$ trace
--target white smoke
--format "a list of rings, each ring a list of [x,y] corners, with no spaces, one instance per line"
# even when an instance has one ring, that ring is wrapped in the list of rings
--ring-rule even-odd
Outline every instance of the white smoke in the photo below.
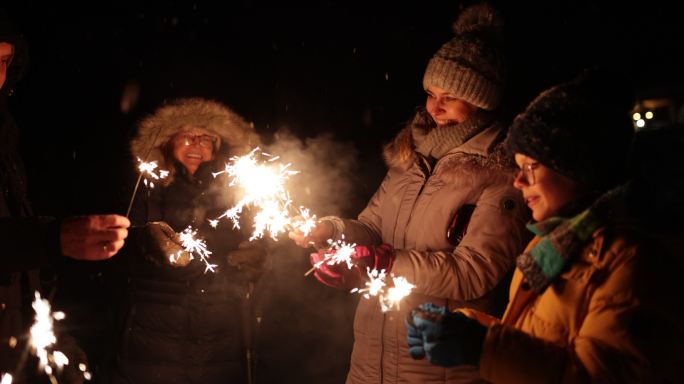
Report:
[[[319,217],[330,215],[337,215],[348,213],[350,209],[359,205],[359,195],[354,187],[358,182],[358,151],[353,143],[336,141],[330,133],[311,138],[300,139],[286,129],[281,129],[274,136],[272,144],[266,146],[264,151],[272,155],[278,155],[283,163],[291,163],[291,169],[299,171],[299,174],[292,176],[287,185],[294,205],[308,208]]]

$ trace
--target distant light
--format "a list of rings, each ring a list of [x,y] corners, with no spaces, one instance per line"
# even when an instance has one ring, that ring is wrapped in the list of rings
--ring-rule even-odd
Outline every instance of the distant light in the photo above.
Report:
[[[642,119],[638,119],[636,122],[636,126],[640,128],[644,127],[645,125],[645,121]]]
[[[641,117],[640,113],[637,112],[632,115],[634,116],[632,116],[634,121],[637,121],[641,119]]]
[[[645,114],[645,118],[648,119],[652,119],[654,116],[653,112],[649,111],[648,110]]]

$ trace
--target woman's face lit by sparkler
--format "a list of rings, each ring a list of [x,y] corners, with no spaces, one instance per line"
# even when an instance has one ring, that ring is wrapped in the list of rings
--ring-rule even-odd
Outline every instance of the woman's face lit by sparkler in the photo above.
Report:
[[[461,123],[467,120],[478,108],[472,104],[458,98],[451,93],[441,88],[434,86],[428,86],[426,90],[427,95],[426,106],[426,110],[432,117],[438,126],[457,123]]]
[[[213,155],[215,144],[219,139],[205,131],[196,129],[190,129],[176,134],[173,138],[173,154],[174,158],[184,165],[187,171],[193,176],[201,163],[209,161],[213,159]]]

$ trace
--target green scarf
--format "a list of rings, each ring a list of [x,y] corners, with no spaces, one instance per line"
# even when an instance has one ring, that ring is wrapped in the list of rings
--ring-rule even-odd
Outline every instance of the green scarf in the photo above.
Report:
[[[627,189],[627,185],[623,185],[607,192],[597,199],[589,208],[570,218],[558,217],[552,217],[541,222],[527,224],[527,228],[537,236],[541,237],[540,241],[528,252],[518,256],[516,263],[529,285],[537,294],[541,294],[565,269],[575,255],[579,254],[595,231],[609,222],[615,211],[616,205],[622,201]]]

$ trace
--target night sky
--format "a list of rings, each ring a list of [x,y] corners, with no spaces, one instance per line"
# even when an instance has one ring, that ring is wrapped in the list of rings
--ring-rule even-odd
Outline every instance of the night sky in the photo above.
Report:
[[[356,162],[346,171],[350,178],[347,200],[335,213],[355,216],[379,184],[385,171],[380,154],[381,145],[390,140],[423,102],[422,77],[428,59],[451,35],[451,22],[466,2],[452,1],[408,0],[399,2],[320,2],[316,5],[275,5],[254,1],[215,2],[172,1],[156,6],[124,1],[72,5],[65,2],[5,1],[3,5],[30,44],[31,66],[12,98],[12,107],[22,133],[22,147],[28,171],[30,193],[38,213],[58,216],[94,212],[125,212],[135,172],[127,152],[127,141],[135,132],[135,122],[161,104],[175,97],[206,97],[224,102],[253,123],[268,144],[286,130],[300,141],[324,136],[348,149]],[[508,117],[520,111],[541,89],[568,79],[585,67],[600,64],[625,72],[633,82],[639,96],[681,95],[684,88],[684,58],[684,31],[681,8],[656,1],[618,7],[595,1],[528,2],[530,1],[492,1],[503,12],[510,69],[506,113]],[[345,337],[329,370],[318,370],[337,383],[346,370],[353,306],[346,297],[334,296],[346,307],[340,316],[350,323],[340,334]],[[311,382],[311,377],[301,373],[290,377]]]
[[[63,2],[47,5],[27,1],[10,4],[8,11],[31,45],[31,67],[14,95],[13,106],[24,135],[24,150],[29,168],[34,204],[51,214],[109,210],[128,193],[119,179],[131,171],[125,144],[134,132],[136,121],[166,100],[184,96],[202,96],[222,101],[244,116],[267,139],[285,127],[302,139],[330,132],[336,140],[351,142],[359,151],[369,177],[359,191],[362,196],[371,195],[384,171],[378,151],[401,127],[424,98],[421,82],[425,65],[434,51],[451,37],[451,23],[464,3],[456,1],[405,1],[402,6],[388,2],[323,2],[319,5],[270,6],[258,1],[225,2],[173,1],[161,6],[115,2],[111,4],[70,5]],[[630,7],[609,6],[596,1],[538,2],[493,2],[503,12],[510,68],[507,101],[509,115],[519,112],[542,88],[567,79],[585,67],[601,63],[626,72],[641,93],[682,91],[684,62],[674,52],[684,52],[684,38],[680,9],[652,1]],[[92,193],[93,186],[106,196],[115,195],[114,201]]]

